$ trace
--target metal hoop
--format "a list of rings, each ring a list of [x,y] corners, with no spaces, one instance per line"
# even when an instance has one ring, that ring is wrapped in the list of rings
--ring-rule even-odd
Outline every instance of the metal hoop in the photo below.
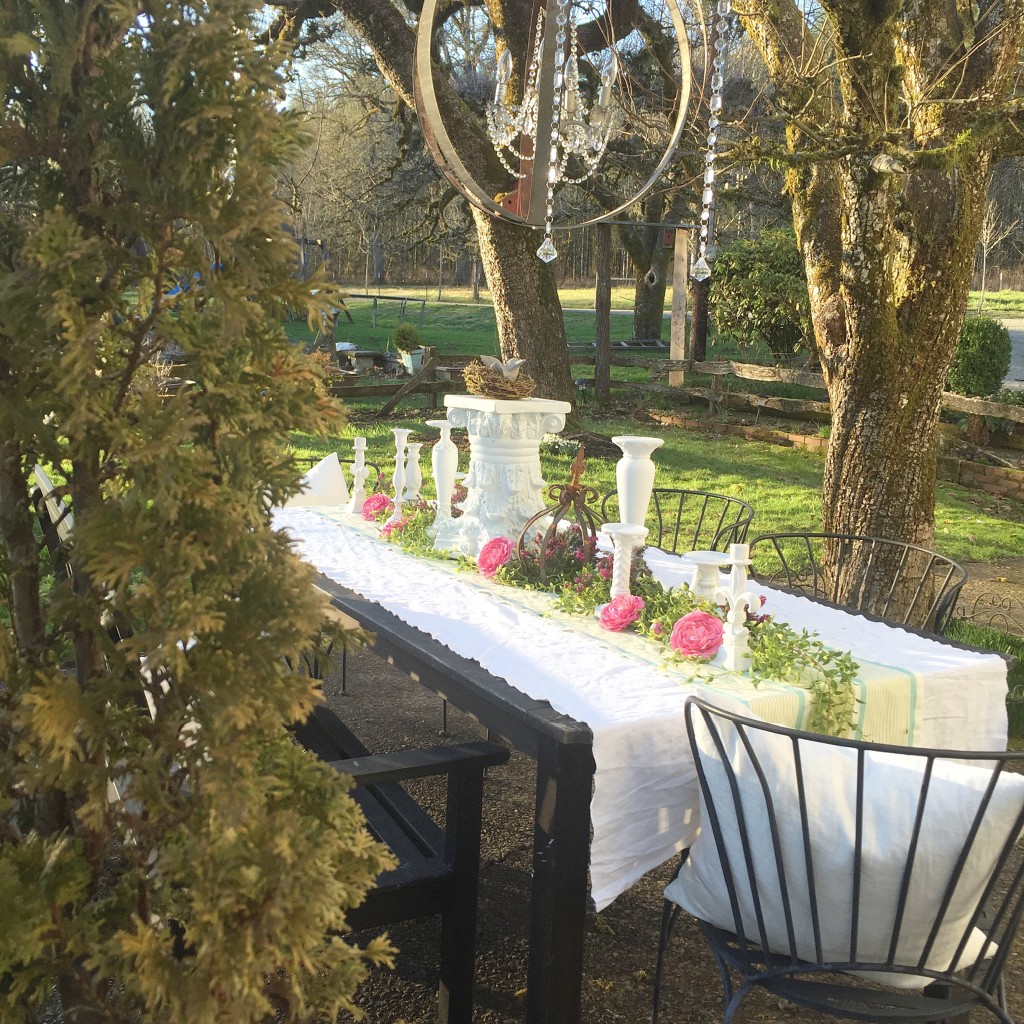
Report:
[[[418,23],[415,53],[414,93],[418,117],[430,152],[447,180],[473,205],[494,217],[529,226],[535,230],[544,229],[544,218],[533,211],[529,220],[511,212],[499,203],[480,186],[459,155],[449,135],[438,106],[434,85],[431,55],[434,23],[441,0],[425,0]],[[680,87],[677,114],[671,138],[657,166],[639,191],[614,208],[591,218],[555,224],[556,230],[589,225],[617,215],[637,203],[650,192],[671,160],[683,132],[689,104],[691,79],[688,39],[678,0],[664,0],[673,24],[680,63]]]

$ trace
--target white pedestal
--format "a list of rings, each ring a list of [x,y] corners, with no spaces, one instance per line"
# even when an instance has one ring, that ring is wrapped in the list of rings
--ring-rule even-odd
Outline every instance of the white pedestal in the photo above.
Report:
[[[571,403],[544,399],[500,400],[470,395],[449,395],[444,397],[448,422],[455,428],[464,428],[468,431],[470,446],[469,472],[463,481],[469,493],[461,507],[464,515],[439,527],[434,547],[453,550],[475,558],[484,543],[496,536],[504,536],[515,542],[527,521],[544,507],[545,482],[541,472],[539,445],[544,434],[560,432]]]

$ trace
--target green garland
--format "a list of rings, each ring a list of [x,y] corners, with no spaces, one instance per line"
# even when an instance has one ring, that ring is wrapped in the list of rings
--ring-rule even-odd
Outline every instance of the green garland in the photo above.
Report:
[[[857,700],[854,687],[859,667],[849,653],[829,648],[807,629],[798,631],[765,615],[748,614],[752,663],[750,678],[754,687],[764,680],[784,680],[808,690],[812,712],[806,728],[826,735],[843,736],[853,732]],[[513,558],[496,572],[494,579],[503,584],[551,593],[556,607],[565,613],[593,618],[596,609],[610,600],[612,556],[608,553],[586,560],[581,536],[570,530],[559,534],[550,544],[544,566],[549,580],[542,585],[539,578],[537,540],[525,553],[525,558]],[[663,647],[667,660],[692,663],[696,659],[684,658],[669,645],[674,623],[692,611],[703,611],[725,620],[725,610],[712,602],[698,600],[687,586],[665,588],[651,573],[640,550],[634,553],[630,585],[631,593],[645,602],[631,629]],[[434,506],[421,502],[404,506],[402,521],[382,525],[382,536],[411,555],[448,560],[448,553],[435,551],[428,529],[434,518]],[[383,507],[375,516],[379,523],[387,519],[393,509]],[[476,572],[476,562],[463,558],[463,568]]]

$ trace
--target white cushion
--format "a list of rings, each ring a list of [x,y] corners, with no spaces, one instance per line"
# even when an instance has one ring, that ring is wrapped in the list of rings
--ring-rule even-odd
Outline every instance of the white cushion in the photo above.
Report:
[[[864,768],[864,818],[856,962],[887,963],[904,867],[914,826],[925,760],[909,751],[906,755],[868,752]],[[853,748],[800,740],[823,961],[849,962],[855,834],[857,751]],[[938,760],[933,768],[895,962],[899,966],[916,966],[935,921],[940,895],[948,884],[992,774],[991,769]],[[1024,776],[1009,773],[1001,775],[926,963],[929,970],[947,970],[1024,804]],[[793,748],[789,737],[750,729],[746,732],[767,779],[777,818],[783,867],[793,914],[797,953],[803,960],[816,960]],[[785,955],[790,950],[763,789],[734,725],[720,719],[726,759],[734,765],[770,949]],[[666,896],[694,916],[733,933],[735,924],[702,792],[700,832],[676,879],[666,888]],[[735,881],[746,938],[757,943],[760,937],[727,776],[699,713],[693,723]],[[895,987],[921,988],[930,982],[920,975],[876,973],[870,977]],[[975,928],[957,966],[969,967],[982,953],[986,937]],[[994,942],[983,953],[993,955]]]
[[[285,502],[285,507],[300,507],[340,505],[348,501],[349,497],[344,475],[337,453],[332,452],[313,467],[304,475],[301,481],[302,490]]]

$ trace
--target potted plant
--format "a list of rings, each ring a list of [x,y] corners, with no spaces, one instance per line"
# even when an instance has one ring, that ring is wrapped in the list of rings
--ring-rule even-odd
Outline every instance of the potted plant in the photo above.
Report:
[[[421,368],[424,354],[417,326],[410,322],[403,322],[398,325],[392,334],[391,341],[395,348],[400,354],[400,359],[407,372],[411,374],[416,372]]]

